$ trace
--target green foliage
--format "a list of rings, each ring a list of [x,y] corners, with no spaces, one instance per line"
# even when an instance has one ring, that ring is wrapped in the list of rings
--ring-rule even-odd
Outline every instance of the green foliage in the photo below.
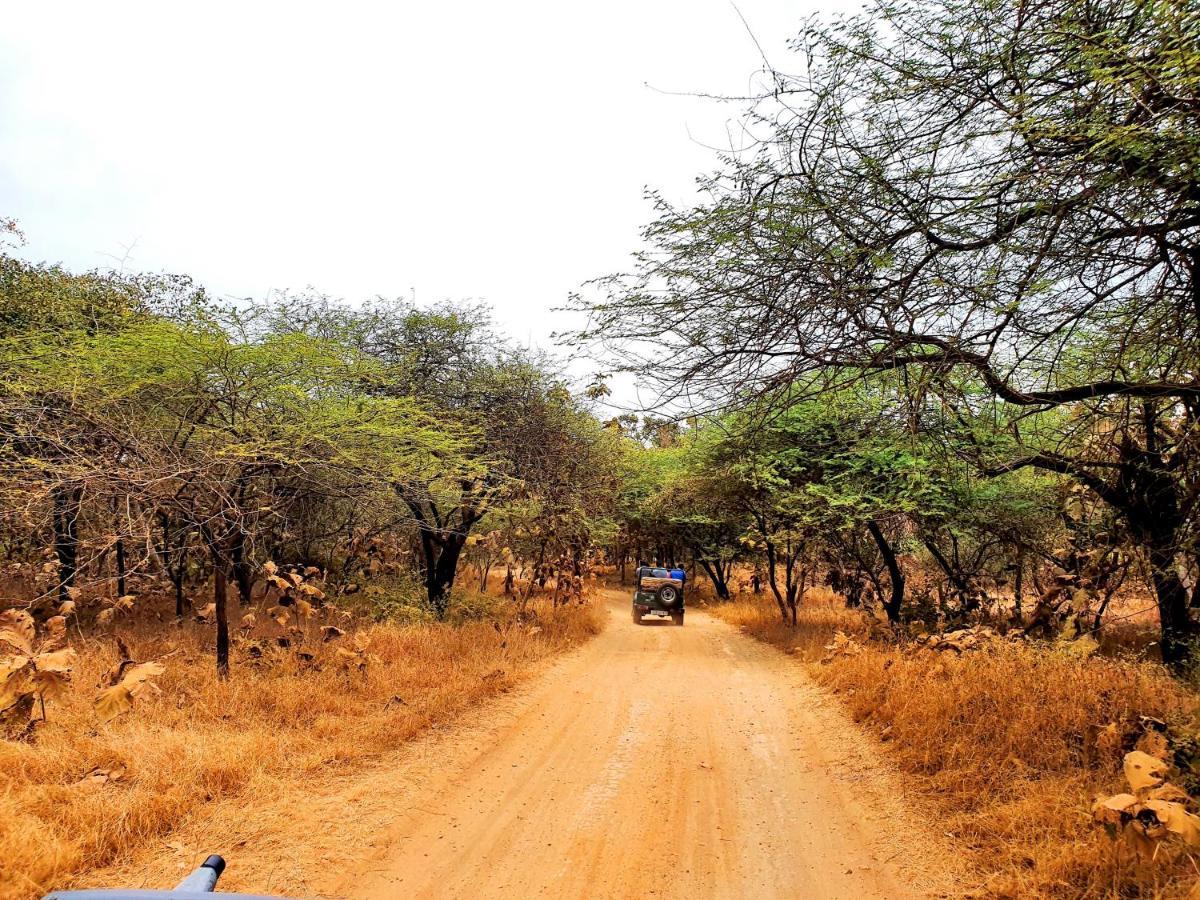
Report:
[[[71,595],[90,563],[79,554],[82,540],[120,557],[121,581],[130,563],[141,579],[167,573],[176,586],[178,615],[186,615],[183,581],[212,575],[219,670],[227,669],[229,641],[226,580],[250,603],[260,568],[276,562],[327,574],[378,614],[418,619],[431,615],[479,616],[491,608],[470,591],[451,592],[464,546],[471,557],[482,521],[495,551],[515,563],[513,547],[558,570],[585,565],[592,542],[612,534],[620,444],[553,373],[553,361],[506,347],[477,308],[429,310],[383,301],[353,309],[319,297],[283,297],[265,305],[215,304],[185,279],[72,273],[0,256],[0,486],[5,532],[33,534],[32,540],[6,543],[30,552],[48,530],[55,561],[41,570],[58,580],[42,598]]]

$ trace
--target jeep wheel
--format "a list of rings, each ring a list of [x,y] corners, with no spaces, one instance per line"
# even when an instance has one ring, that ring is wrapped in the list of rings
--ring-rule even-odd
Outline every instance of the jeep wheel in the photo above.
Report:
[[[658,599],[665,605],[669,605],[675,602],[678,598],[678,590],[672,585],[664,585],[658,589],[657,594]]]

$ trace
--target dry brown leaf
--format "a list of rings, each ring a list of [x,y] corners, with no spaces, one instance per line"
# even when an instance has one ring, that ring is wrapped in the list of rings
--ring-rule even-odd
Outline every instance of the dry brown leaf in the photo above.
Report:
[[[36,670],[62,673],[70,672],[77,659],[76,651],[68,648],[39,654],[33,660]]]
[[[92,769],[80,780],[79,784],[101,784],[122,781],[127,772],[127,768],[123,765],[119,764],[114,766],[106,768],[98,767]]]
[[[1123,793],[1097,800],[1092,807],[1093,816],[1096,821],[1104,824],[1121,825],[1132,813],[1128,811],[1139,802],[1137,797],[1127,793]]]
[[[1167,771],[1167,766],[1163,761],[1139,750],[1135,750],[1125,755],[1123,767],[1125,776],[1131,788],[1136,792],[1158,787],[1164,782]]]
[[[821,662],[830,662],[836,656],[852,656],[857,655],[863,651],[864,647],[840,630],[836,631],[830,644],[826,645],[824,649],[828,652]]]
[[[119,683],[100,692],[95,702],[95,708],[102,722],[108,722],[132,708],[134,699],[150,683],[150,679],[162,675],[166,669],[161,663],[151,662],[131,665],[125,669]]]
[[[214,620],[216,611],[216,606],[215,602],[210,602],[199,610],[196,614],[196,621],[202,624],[206,624]]]
[[[10,679],[25,668],[30,663],[30,657],[26,656],[12,656],[10,657],[0,658],[0,688]]]
[[[1187,812],[1181,804],[1173,802],[1152,799],[1146,801],[1144,805],[1146,809],[1153,811],[1162,827],[1182,840],[1189,846],[1193,848],[1200,848],[1200,818]]]
[[[97,615],[96,619],[97,625],[105,626],[111,623],[115,615],[115,609],[109,608],[100,611]]]
[[[268,577],[275,575],[278,570],[277,565],[272,561],[268,560],[263,565],[263,570]]]
[[[1178,787],[1172,784],[1167,783],[1146,793],[1148,799],[1159,800],[1185,804],[1191,801],[1190,796],[1184,791]]]
[[[324,642],[332,641],[345,635],[345,631],[337,626],[329,625],[324,625],[321,629]]]
[[[0,669],[0,715],[18,703],[27,695],[32,696],[29,674],[27,666],[30,661],[28,657],[15,657],[0,664],[4,667]]]
[[[66,600],[59,605],[58,614],[64,617],[70,616],[74,613],[77,603],[73,600]]]
[[[129,611],[133,608],[135,599],[134,595],[122,595],[115,600],[113,604],[113,608],[119,611]]]
[[[127,669],[121,681],[126,686],[136,695],[149,679],[160,676],[165,673],[166,669],[160,662],[145,662],[131,666]]]
[[[10,703],[5,702],[3,693],[0,693],[0,735],[10,738],[18,738],[22,735],[27,735],[31,726],[31,717],[35,701],[35,695],[31,692],[16,694]]]
[[[60,646],[66,641],[67,621],[63,615],[55,615],[45,621],[42,647],[43,651],[52,647]]]
[[[49,671],[38,670],[32,674],[30,680],[36,691],[42,700],[58,698],[65,694],[70,680],[69,672]]]
[[[256,623],[256,616],[254,612],[248,612],[241,618],[241,629],[245,631],[249,631],[253,629]]]
[[[30,614],[23,610],[10,609],[0,613],[0,645],[5,645],[20,654],[31,655],[33,651],[33,642],[35,634],[34,620]]]
[[[123,684],[117,684],[100,692],[94,703],[95,709],[102,723],[107,723],[133,707],[133,696],[129,689]]]

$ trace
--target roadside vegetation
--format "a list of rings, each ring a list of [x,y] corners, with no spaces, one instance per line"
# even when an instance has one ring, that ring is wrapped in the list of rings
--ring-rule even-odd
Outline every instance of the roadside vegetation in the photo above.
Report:
[[[598,622],[587,604],[596,544],[611,532],[620,443],[554,373],[553,361],[507,346],[478,307],[427,309],[385,301],[352,307],[317,296],[280,296],[262,304],[217,302],[186,278],[69,272],[0,254],[0,847],[0,898],[32,898],[169,837],[206,803],[282,795],[317,773],[363,765],[427,728],[512,685],[534,662],[594,634]],[[8,252],[21,235],[7,222]]]
[[[536,600],[520,617],[512,603],[463,596],[486,615],[455,623],[339,622],[347,636],[297,652],[263,639],[236,641],[232,656],[237,676],[222,680],[212,665],[212,625],[189,622],[179,627],[151,619],[124,624],[116,637],[98,634],[71,641],[78,654],[70,688],[53,701],[33,740],[0,740],[0,843],[6,854],[0,873],[0,898],[22,900],[68,885],[95,886],[88,873],[153,855],[194,865],[176,837],[217,804],[237,804],[243,821],[254,822],[256,810],[311,790],[314,783],[352,773],[379,760],[432,725],[445,724],[470,707],[510,689],[542,658],[580,643],[599,629],[595,608],[578,603],[553,609],[549,600]],[[126,651],[138,659],[158,661],[162,670],[135,695],[131,709],[105,723],[93,702],[119,669]],[[225,836],[213,834],[207,840],[225,844]],[[164,620],[169,624],[171,610],[163,603]]]
[[[916,795],[926,795],[918,805],[978,875],[963,885],[963,894],[983,897],[1188,896],[1196,878],[1193,852],[1180,840],[1152,840],[1144,850],[1093,819],[1095,800],[1129,790],[1122,771],[1125,754],[1141,747],[1160,758],[1167,743],[1184,752],[1174,781],[1196,788],[1190,749],[1194,746],[1197,694],[1159,667],[1125,658],[1082,657],[1066,648],[977,634],[933,642],[881,639],[876,621],[845,608],[844,599],[820,588],[809,590],[795,626],[782,623],[770,599],[750,594],[707,607],[709,612],[794,655],[811,676],[834,691],[852,717],[882,743]]]

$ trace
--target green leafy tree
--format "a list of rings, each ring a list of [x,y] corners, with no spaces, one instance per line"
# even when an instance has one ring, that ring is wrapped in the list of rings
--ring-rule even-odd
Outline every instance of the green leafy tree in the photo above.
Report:
[[[978,463],[992,475],[1031,467],[1070,477],[1115,509],[1147,562],[1161,618],[1163,657],[1171,665],[1185,662],[1196,627],[1188,607],[1195,601],[1178,573],[1178,556],[1194,560],[1200,347],[1200,19],[1186,2],[1042,0],[1013,8],[970,0],[945,3],[895,2],[863,16],[807,27],[796,43],[802,75],[772,74],[772,88],[750,112],[747,125],[762,141],[706,182],[706,202],[680,210],[662,202],[637,274],[608,281],[610,292],[587,305],[593,321],[581,339],[623,344],[626,364],[670,393],[738,401],[799,381],[818,390],[878,371],[901,371],[914,402],[928,397],[991,418],[1000,437]]]

